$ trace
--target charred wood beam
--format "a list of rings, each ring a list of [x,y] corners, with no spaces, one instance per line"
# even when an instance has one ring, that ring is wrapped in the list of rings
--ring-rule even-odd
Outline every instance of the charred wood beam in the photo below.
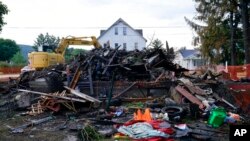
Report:
[[[191,94],[186,90],[182,87],[178,85],[178,86],[175,87],[175,88],[177,91],[178,92],[189,100],[193,103],[199,105],[199,108],[202,109],[204,108],[204,106],[200,100]]]
[[[94,57],[95,56],[90,56],[92,57],[86,58],[86,59],[83,63],[79,63],[75,72],[72,80],[70,84],[70,88],[74,89],[75,88],[77,83],[78,83],[80,76],[82,72],[83,69],[85,71],[88,67],[90,63]]]
[[[94,95],[93,82],[92,77],[92,73],[91,64],[88,69],[88,76],[90,87],[90,95]]]
[[[135,85],[138,83],[136,82],[133,83],[128,87],[121,92],[112,98],[118,98],[128,91],[129,90]]]
[[[118,50],[120,46],[116,48],[115,52],[111,58],[110,58],[109,62],[103,71],[102,74],[105,74],[107,70],[109,67],[108,66],[112,64],[110,63],[112,63],[114,59],[117,54]]]

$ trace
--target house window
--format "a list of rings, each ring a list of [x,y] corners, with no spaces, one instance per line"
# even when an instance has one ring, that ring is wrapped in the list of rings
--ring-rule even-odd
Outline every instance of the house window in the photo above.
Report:
[[[118,43],[115,43],[115,48],[119,47],[118,46]]]
[[[138,49],[138,42],[135,42],[134,47],[136,49]]]
[[[127,28],[125,27],[123,27],[123,35],[127,35]]]
[[[115,35],[118,35],[118,27],[115,27]]]
[[[123,43],[123,49],[126,50],[127,46],[127,44],[125,43]]]

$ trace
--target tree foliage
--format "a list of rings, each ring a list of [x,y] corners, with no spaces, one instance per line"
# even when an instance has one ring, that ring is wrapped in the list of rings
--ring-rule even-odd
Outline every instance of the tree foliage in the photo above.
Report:
[[[228,61],[234,65],[238,63],[243,61],[235,59],[240,57],[240,50],[242,50],[242,46],[238,46],[242,43],[241,37],[242,39],[242,33],[240,28],[238,25],[240,21],[241,16],[240,15],[239,0],[195,0],[196,4],[196,8],[197,14],[193,19],[201,24],[197,24],[197,23],[185,18],[186,21],[190,26],[198,35],[194,38],[194,45],[199,45],[201,51],[203,56],[212,63],[220,63],[224,61]]]
[[[162,48],[163,47],[163,43],[158,39],[156,39],[152,41],[151,47],[156,48]]]
[[[8,14],[9,10],[8,10],[7,6],[0,1],[0,33],[2,30],[2,26],[7,23],[4,22],[4,18],[3,15]]]
[[[20,49],[18,45],[17,45],[15,41],[8,39],[4,39],[0,38],[0,51],[1,49],[0,61],[9,61],[19,50],[20,52]]]
[[[243,37],[244,41],[245,57],[246,63],[249,64],[250,64],[250,20],[249,22],[250,18],[249,19],[250,15],[250,1],[248,0],[240,0],[241,13],[242,17],[243,33],[244,39]]]
[[[68,48],[67,47],[65,54],[65,60],[66,62],[70,62],[73,58],[79,54],[84,54],[88,51],[83,49]]]
[[[36,50],[37,50],[39,46],[47,46],[51,47],[52,50],[54,50],[58,45],[60,41],[60,38],[53,35],[49,35],[47,32],[45,35],[41,33],[42,34],[39,34],[34,43],[33,49],[34,48]]]
[[[11,62],[12,62],[16,65],[24,65],[26,62],[25,58],[23,57],[20,51],[18,52],[11,58]]]

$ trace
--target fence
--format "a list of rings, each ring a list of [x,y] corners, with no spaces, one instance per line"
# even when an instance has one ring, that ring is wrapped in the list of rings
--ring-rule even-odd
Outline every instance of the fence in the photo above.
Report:
[[[250,64],[245,64],[247,65],[237,66],[228,66],[228,73],[230,74],[230,78],[234,80],[239,80],[241,78],[250,78]]]
[[[17,74],[21,72],[22,67],[0,67],[0,74]]]

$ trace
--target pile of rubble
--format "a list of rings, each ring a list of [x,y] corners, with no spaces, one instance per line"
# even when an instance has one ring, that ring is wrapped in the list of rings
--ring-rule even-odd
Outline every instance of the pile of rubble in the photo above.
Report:
[[[207,70],[200,74],[189,74],[186,69],[172,63],[174,55],[168,51],[160,49],[155,49],[139,51],[137,50],[129,52],[124,50],[106,48],[92,50],[86,54],[80,54],[74,58],[71,62],[66,65],[58,65],[39,71],[23,73],[19,79],[15,80],[11,80],[7,86],[1,87],[0,91],[5,92],[1,97],[8,100],[1,103],[0,110],[3,112],[20,109],[27,111],[21,115],[32,115],[37,120],[32,120],[25,125],[14,127],[10,127],[11,133],[23,133],[28,127],[37,125],[46,122],[54,123],[55,119],[60,120],[69,121],[69,116],[65,119],[66,113],[71,113],[70,116],[72,123],[66,122],[58,128],[53,130],[77,130],[80,135],[81,140],[98,140],[102,137],[112,137],[116,139],[155,140],[172,140],[176,138],[189,138],[217,140],[222,137],[228,137],[229,131],[226,125],[247,122],[246,118],[247,114],[242,114],[241,107],[237,102],[231,90],[227,86],[225,82],[232,82],[229,80],[225,81],[222,74],[216,74],[209,70]],[[53,116],[37,119],[36,118],[51,111]],[[248,109],[244,109],[244,113],[248,112]]]

